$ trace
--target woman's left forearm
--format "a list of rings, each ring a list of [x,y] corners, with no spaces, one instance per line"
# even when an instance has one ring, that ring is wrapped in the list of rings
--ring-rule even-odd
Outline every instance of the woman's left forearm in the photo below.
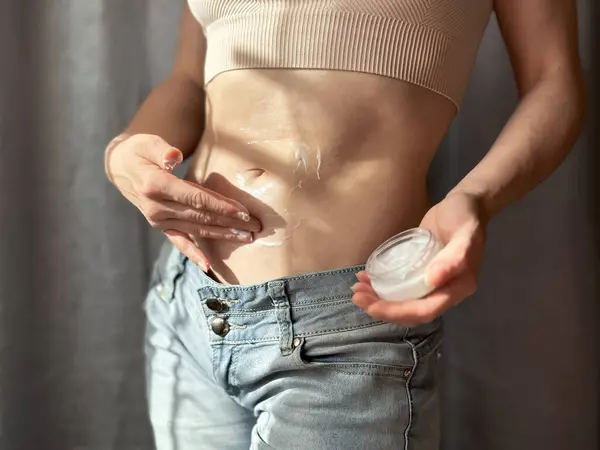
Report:
[[[518,107],[502,131],[492,148],[480,163],[451,191],[450,195],[459,192],[474,195],[480,200],[481,209],[487,220],[493,217],[506,206],[522,197],[553,173],[563,161],[574,145],[583,123],[585,98],[580,77],[556,75],[538,83],[523,97]]]

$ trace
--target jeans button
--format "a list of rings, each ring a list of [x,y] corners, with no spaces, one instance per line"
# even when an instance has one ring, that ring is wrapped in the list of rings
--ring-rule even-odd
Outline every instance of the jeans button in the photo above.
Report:
[[[214,333],[222,337],[226,335],[230,330],[230,327],[228,323],[224,318],[216,317],[212,320],[211,324],[211,328]]]
[[[223,302],[217,299],[211,298],[206,301],[206,306],[211,310],[215,312],[220,312],[224,309],[224,305]]]

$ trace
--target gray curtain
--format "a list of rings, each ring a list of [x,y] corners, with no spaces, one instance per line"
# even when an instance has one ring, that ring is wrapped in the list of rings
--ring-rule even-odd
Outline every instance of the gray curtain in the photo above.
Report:
[[[103,146],[125,124],[149,90],[166,75],[173,55],[181,0],[0,0],[0,450],[149,450],[152,444],[145,409],[141,347],[143,328],[142,304],[150,264],[156,253],[159,236],[150,232],[139,215],[106,183],[103,173]],[[573,154],[557,173],[523,201],[503,212],[490,227],[488,249],[479,294],[447,315],[444,357],[444,450],[598,450],[598,285],[597,281],[600,213],[597,194],[599,127],[598,55],[591,54],[598,37],[599,8],[594,0],[580,0],[581,46],[589,87],[590,109],[588,125]],[[517,103],[508,61],[496,24],[492,21],[484,40],[465,103],[436,160],[430,176],[433,196],[438,198],[482,157]]]

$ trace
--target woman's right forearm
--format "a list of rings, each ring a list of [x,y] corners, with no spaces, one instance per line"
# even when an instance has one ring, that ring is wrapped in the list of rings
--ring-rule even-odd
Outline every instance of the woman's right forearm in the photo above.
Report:
[[[146,134],[158,135],[171,145],[181,150],[185,157],[189,156],[196,148],[202,135],[204,127],[204,88],[192,79],[183,75],[174,74],[157,86],[149,95],[137,112],[129,125],[124,131],[123,135]]]

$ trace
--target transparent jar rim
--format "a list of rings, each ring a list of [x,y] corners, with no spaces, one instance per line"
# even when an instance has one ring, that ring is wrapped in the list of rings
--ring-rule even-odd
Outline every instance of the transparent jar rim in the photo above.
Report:
[[[421,260],[430,256],[432,251],[436,246],[436,238],[429,229],[418,227],[416,228],[408,229],[391,237],[377,247],[368,258],[365,268],[371,279],[384,277],[398,270],[393,267],[383,272],[373,275],[369,269],[373,265],[373,261],[380,255],[400,242],[409,240],[416,237],[426,237],[427,241],[420,252],[414,255],[407,263],[407,265],[414,265],[415,262]]]

